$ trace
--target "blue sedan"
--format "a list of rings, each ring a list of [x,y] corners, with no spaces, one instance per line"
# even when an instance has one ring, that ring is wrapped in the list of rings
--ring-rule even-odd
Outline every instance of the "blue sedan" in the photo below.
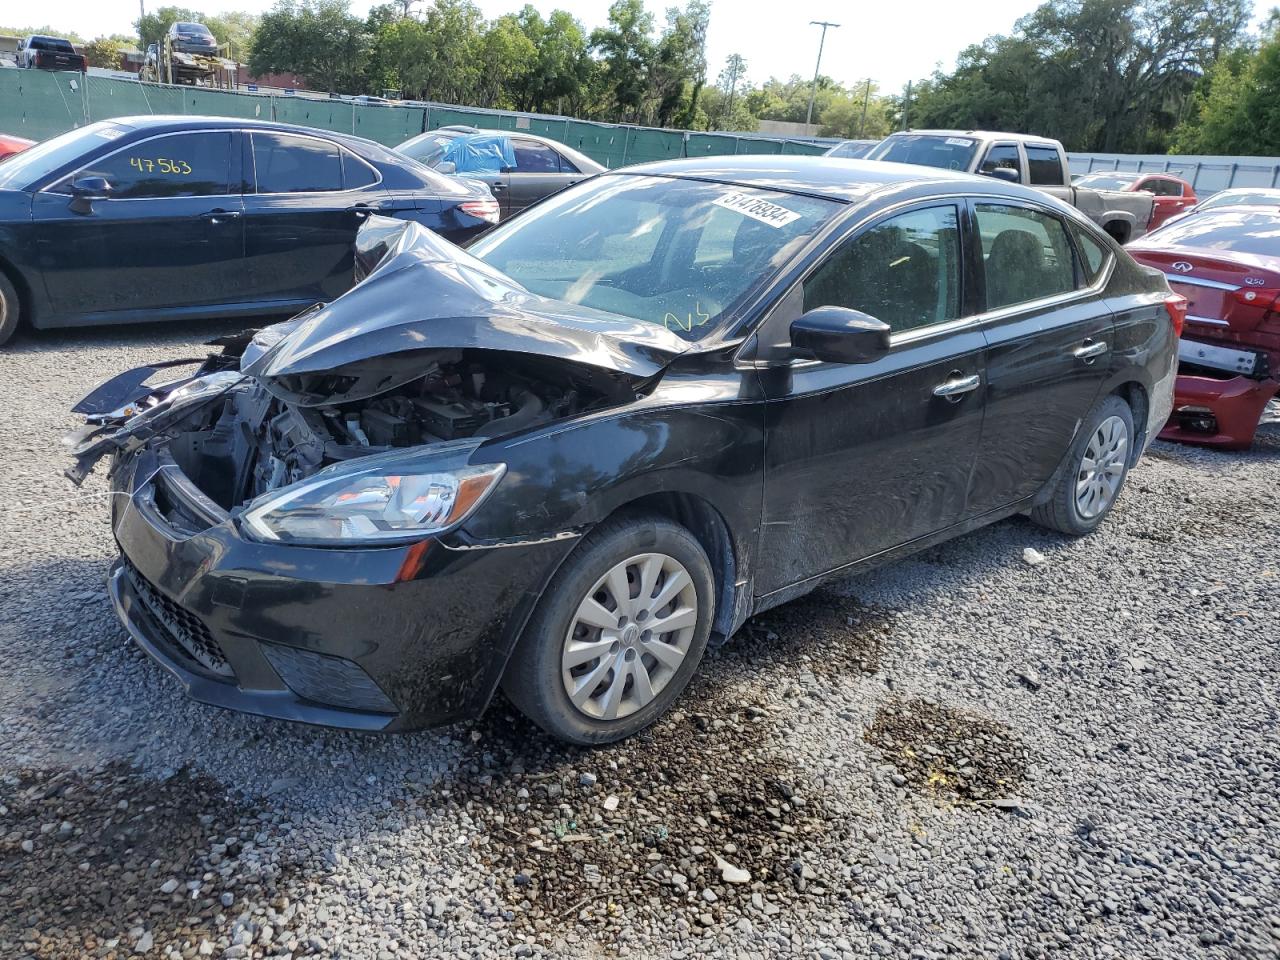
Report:
[[[369,140],[288,125],[222,118],[139,117],[98,122],[40,143],[0,164],[0,344],[9,339],[21,321],[36,329],[177,319],[280,316],[340,295],[353,284],[353,243],[357,229],[371,213],[416,222],[459,244],[497,223],[499,207],[484,184],[440,175]]]

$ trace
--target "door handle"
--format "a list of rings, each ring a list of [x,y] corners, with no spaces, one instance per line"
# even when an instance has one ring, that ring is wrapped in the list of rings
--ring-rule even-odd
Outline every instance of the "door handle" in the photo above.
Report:
[[[978,388],[981,382],[981,376],[976,374],[964,376],[958,371],[953,371],[946,381],[934,387],[932,392],[934,396],[948,399],[957,402],[965,394]]]
[[[1083,344],[1072,351],[1074,357],[1089,362],[1108,351],[1108,344],[1104,341],[1095,341],[1088,339]]]
[[[215,225],[223,221],[232,221],[241,218],[241,211],[232,211],[221,209],[216,209],[198,215],[197,219],[203,220]]]
[[[500,182],[488,184],[490,190],[495,193],[507,190],[507,184]]]

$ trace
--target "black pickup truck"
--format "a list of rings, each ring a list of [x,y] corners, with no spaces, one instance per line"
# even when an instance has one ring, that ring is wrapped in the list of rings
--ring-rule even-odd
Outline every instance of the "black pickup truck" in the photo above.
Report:
[[[88,66],[86,58],[76,50],[69,40],[41,35],[32,35],[19,42],[16,57],[17,66],[21,68],[51,70],[72,70],[85,72]]]

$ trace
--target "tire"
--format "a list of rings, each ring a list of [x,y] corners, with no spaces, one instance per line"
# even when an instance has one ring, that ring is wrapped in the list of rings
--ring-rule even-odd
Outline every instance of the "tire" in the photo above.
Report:
[[[6,275],[0,271],[0,346],[9,341],[17,329],[20,311],[19,299],[15,288]]]
[[[504,673],[502,688],[515,707],[553,737],[578,745],[606,744],[633,735],[655,721],[684,690],[703,656],[714,617],[715,591],[710,563],[700,543],[684,528],[662,517],[632,516],[607,520],[585,537],[556,574],[542,596]],[[673,597],[654,611],[640,601],[646,576],[651,587],[649,596],[663,602],[666,591]],[[643,627],[662,618],[678,628],[655,635]],[[629,591],[625,604],[615,596],[623,585]],[[625,570],[625,580],[617,579],[617,570]]]
[[[1073,536],[1082,536],[1093,532],[1112,509],[1122,490],[1133,455],[1135,437],[1132,410],[1120,396],[1110,395],[1094,408],[1074,442],[1049,499],[1032,510],[1031,519],[1037,524]],[[1101,462],[1109,468],[1090,473],[1089,461]]]

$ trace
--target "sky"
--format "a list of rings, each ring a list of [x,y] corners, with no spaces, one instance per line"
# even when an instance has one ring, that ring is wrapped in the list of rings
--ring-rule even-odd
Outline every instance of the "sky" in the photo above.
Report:
[[[1038,0],[995,0],[965,4],[954,0],[910,0],[902,5],[880,2],[855,6],[846,0],[804,0],[781,4],[774,0],[711,0],[711,16],[707,41],[710,80],[714,81],[728,55],[737,52],[747,59],[747,78],[755,84],[771,77],[812,76],[821,30],[809,21],[832,21],[842,25],[828,31],[822,57],[822,72],[851,87],[870,77],[885,92],[898,92],[908,81],[929,75],[939,65],[950,70],[960,50],[991,35],[1011,31],[1016,20],[1038,6]],[[47,0],[38,6],[40,23],[88,37],[113,33],[130,33],[138,14],[137,0]],[[530,0],[545,14],[555,8],[568,9],[589,30],[606,22],[610,0]],[[144,0],[150,9],[168,2],[212,13],[231,9],[261,12],[269,8],[275,0]],[[475,0],[488,19],[518,11],[527,0]],[[672,0],[645,0],[659,22]],[[374,4],[368,0],[352,0],[351,10],[361,16]],[[1255,0],[1259,18],[1276,0]],[[13,7],[0,17],[6,24],[14,18]]]

